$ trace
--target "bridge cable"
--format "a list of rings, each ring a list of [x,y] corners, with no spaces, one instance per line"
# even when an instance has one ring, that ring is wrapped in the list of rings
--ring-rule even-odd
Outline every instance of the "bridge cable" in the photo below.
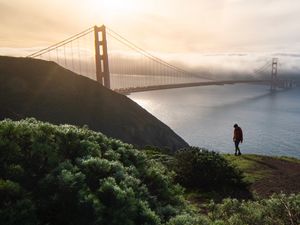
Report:
[[[199,77],[198,75],[187,71],[183,69],[173,65],[157,57],[145,50],[139,47],[127,39],[111,29],[107,27],[106,27],[109,32],[110,32],[109,35],[136,51],[140,52],[140,53],[156,62],[166,66],[173,69],[192,76]]]
[[[46,48],[31,54],[25,57],[30,57],[34,58],[44,54],[45,53],[53,50],[64,45],[69,43],[82,37],[88,34],[93,31],[94,27],[91,27],[87,29],[66,39],[62,41],[50,46]]]

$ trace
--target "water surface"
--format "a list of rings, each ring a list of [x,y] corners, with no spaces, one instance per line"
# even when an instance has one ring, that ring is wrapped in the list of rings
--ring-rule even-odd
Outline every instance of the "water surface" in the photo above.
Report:
[[[260,85],[255,85],[239,84],[237,85],[211,86],[156,91],[132,94],[128,96],[139,104],[170,127],[191,145],[208,148],[208,149],[223,152],[233,153],[234,149],[232,140],[233,124],[238,123],[242,128],[244,132],[244,143],[240,146],[243,153],[251,153],[282,156],[281,155],[300,157],[300,88],[295,88],[290,90],[271,93],[268,86]]]

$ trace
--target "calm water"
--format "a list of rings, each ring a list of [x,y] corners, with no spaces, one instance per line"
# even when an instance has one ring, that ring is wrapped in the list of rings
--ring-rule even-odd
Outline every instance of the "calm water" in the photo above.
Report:
[[[271,94],[268,86],[239,84],[239,85],[212,86],[158,91],[131,94],[133,95],[128,96],[170,127],[178,134],[186,140],[190,145],[202,147],[217,151],[232,153],[234,148],[232,140],[233,124],[238,123],[242,128],[244,132],[244,142],[241,146],[242,152],[281,156],[282,155],[291,156],[300,158],[300,88],[296,88]]]

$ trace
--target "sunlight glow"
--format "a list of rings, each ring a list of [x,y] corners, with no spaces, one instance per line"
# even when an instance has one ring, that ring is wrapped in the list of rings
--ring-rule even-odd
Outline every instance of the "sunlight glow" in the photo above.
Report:
[[[135,0],[90,0],[91,7],[98,9],[99,9],[106,14],[112,15],[113,14],[120,14],[118,15],[125,14],[129,14],[135,12],[137,12],[139,9],[139,4],[136,3],[139,3]]]

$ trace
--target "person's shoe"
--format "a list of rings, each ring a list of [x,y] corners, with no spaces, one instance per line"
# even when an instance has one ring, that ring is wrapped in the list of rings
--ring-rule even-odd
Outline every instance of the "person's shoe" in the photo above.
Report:
[[[241,155],[241,152],[239,152],[238,155]]]
[[[237,156],[237,153],[236,153],[233,155]]]

